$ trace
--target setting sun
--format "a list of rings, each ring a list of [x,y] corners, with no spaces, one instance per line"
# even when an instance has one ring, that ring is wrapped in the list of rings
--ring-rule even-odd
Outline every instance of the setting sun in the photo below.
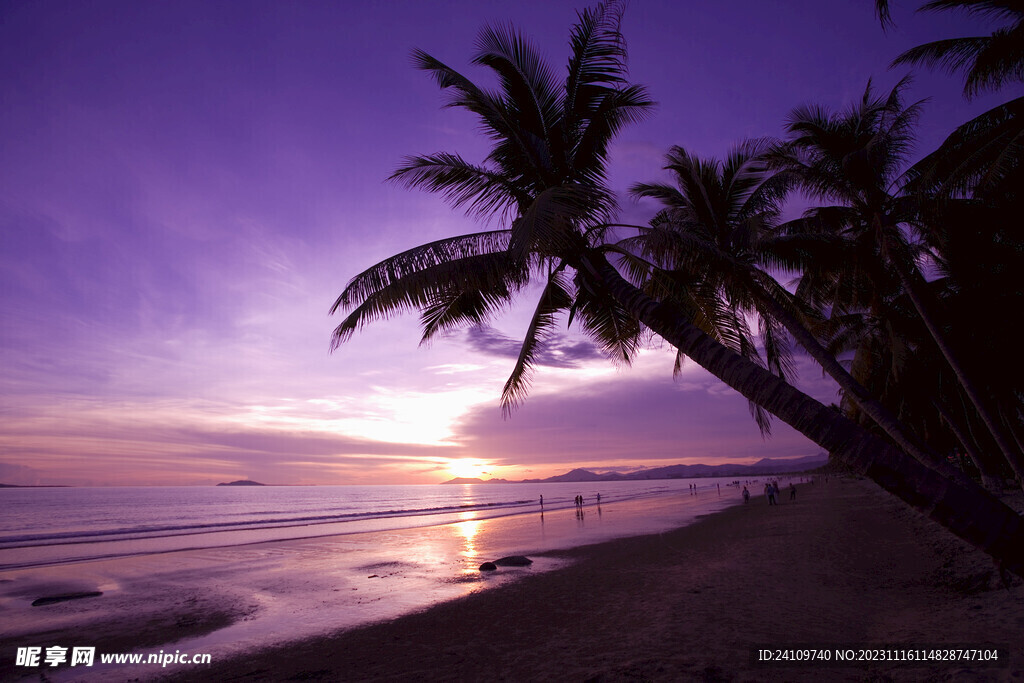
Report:
[[[489,466],[483,461],[477,459],[463,458],[450,460],[448,466],[448,470],[453,477],[464,478],[479,478],[483,475],[488,474]]]

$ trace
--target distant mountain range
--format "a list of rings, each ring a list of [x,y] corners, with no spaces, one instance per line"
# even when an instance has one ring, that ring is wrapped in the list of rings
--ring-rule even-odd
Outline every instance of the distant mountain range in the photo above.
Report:
[[[581,468],[574,469],[564,474],[541,479],[529,479],[514,481],[503,479],[456,478],[443,483],[447,484],[494,483],[600,482],[660,479],[667,479],[735,476],[739,477],[804,471],[825,465],[828,461],[827,454],[821,454],[792,459],[776,459],[766,458],[749,465],[733,464],[711,465],[698,464],[694,465],[677,465],[648,469],[627,473],[610,473],[600,474]]]

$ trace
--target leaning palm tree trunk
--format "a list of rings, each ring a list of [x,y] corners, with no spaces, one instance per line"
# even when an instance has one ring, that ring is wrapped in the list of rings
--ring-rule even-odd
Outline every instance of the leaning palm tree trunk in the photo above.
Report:
[[[1000,415],[1010,434],[1018,448],[1019,452],[1024,453],[1024,436],[1021,432],[1022,417],[1018,408],[1016,418],[1007,415],[1007,411],[1001,408]]]
[[[874,421],[901,449],[924,465],[947,477],[955,479],[967,479],[962,473],[946,465],[905,429],[902,423],[841,365],[801,322],[753,277],[747,277],[745,284],[748,291],[757,299],[760,309],[782,324],[800,346],[816,361],[829,376],[833,378],[851,401]]]
[[[975,446],[975,442],[968,433],[966,433],[951,413],[938,401],[933,399],[932,404],[936,411],[948,426],[978,470],[981,476],[982,485],[989,491],[995,494],[1002,492],[1003,488],[1002,479],[995,472],[991,463],[986,455]]]
[[[697,363],[750,400],[761,406],[827,450],[855,472],[870,478],[889,492],[994,558],[1002,569],[1024,576],[1024,518],[972,482],[954,481],[924,466],[888,442],[866,432],[851,421],[798,390],[786,382],[715,341],[689,322],[685,312],[669,302],[655,301],[624,279],[602,255],[592,252],[581,258],[580,269],[589,275],[592,283],[648,327]]]
[[[896,263],[896,272],[916,311],[980,417],[1006,460],[1016,474],[1019,484],[1024,488],[1024,457],[1011,443],[1011,439],[999,418],[991,413],[987,401],[970,375],[966,371],[931,312],[920,274],[894,259]]]

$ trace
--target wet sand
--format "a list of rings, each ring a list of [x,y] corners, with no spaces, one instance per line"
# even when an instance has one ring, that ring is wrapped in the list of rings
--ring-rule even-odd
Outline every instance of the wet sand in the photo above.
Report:
[[[283,647],[247,652],[245,656],[178,671],[179,680],[299,680],[400,681],[449,680],[682,681],[840,680],[1024,681],[1024,585],[1016,579],[1009,588],[1002,586],[989,560],[866,481],[832,479],[828,484],[799,486],[798,501],[770,508],[762,496],[674,531],[581,547],[550,555],[572,564],[389,621]],[[956,645],[1010,647],[997,669],[962,663],[921,666],[887,664],[770,668],[753,663],[750,650],[758,646],[779,647],[811,643],[845,647],[869,645]]]

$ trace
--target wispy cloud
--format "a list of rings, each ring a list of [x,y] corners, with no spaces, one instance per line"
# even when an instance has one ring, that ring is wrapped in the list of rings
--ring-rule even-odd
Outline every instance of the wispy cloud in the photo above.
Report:
[[[586,361],[599,359],[604,360],[605,356],[596,345],[588,340],[572,339],[565,336],[554,335],[544,341],[541,347],[535,354],[535,364],[541,366],[564,368],[576,368]],[[466,331],[465,336],[470,348],[478,352],[493,356],[516,359],[520,356],[522,340],[515,340],[488,326],[474,326]]]
[[[510,469],[549,467],[553,463],[591,463],[596,467],[639,467],[645,465],[696,462],[745,462],[767,457],[782,457],[815,454],[821,449],[787,426],[776,421],[773,437],[763,440],[750,417],[745,399],[731,390],[719,392],[720,383],[696,367],[685,373],[683,382],[673,381],[664,367],[660,375],[645,371],[634,376],[628,371],[560,392],[541,391],[530,397],[512,417],[504,421],[499,414],[482,408],[471,411],[459,424],[457,442],[475,457],[484,457]]]

